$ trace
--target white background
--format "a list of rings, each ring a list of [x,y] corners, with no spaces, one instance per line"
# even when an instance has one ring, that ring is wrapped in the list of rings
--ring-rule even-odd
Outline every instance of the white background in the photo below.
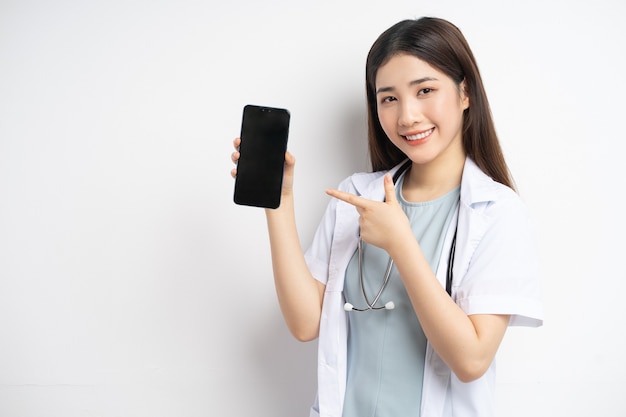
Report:
[[[314,396],[316,343],[299,344],[287,333],[275,299],[263,211],[232,204],[231,141],[239,132],[242,107],[247,103],[286,107],[293,113],[289,148],[298,158],[296,180],[297,216],[303,246],[307,246],[328,200],[323,191],[354,171],[367,170],[364,83],[364,57],[378,34],[398,20],[428,15],[448,18],[463,30],[479,61],[505,154],[536,225],[543,262],[546,321],[541,329],[511,328],[499,352],[498,407],[500,416],[625,416],[626,371],[624,238],[624,199],[625,5],[618,0],[501,2],[435,1],[229,1],[0,1],[0,417],[185,416],[306,416]]]

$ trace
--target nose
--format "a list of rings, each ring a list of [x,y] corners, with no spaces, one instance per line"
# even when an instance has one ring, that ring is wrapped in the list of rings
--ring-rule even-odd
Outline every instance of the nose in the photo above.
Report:
[[[412,126],[420,121],[422,116],[420,108],[418,104],[414,102],[409,100],[410,101],[404,101],[400,107],[399,105],[399,111],[398,122],[399,126],[404,127],[408,127]]]

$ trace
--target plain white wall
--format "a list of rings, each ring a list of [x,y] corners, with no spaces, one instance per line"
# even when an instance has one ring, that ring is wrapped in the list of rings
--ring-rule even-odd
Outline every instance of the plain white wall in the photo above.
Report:
[[[322,1],[311,3],[273,0],[236,2],[119,0],[98,2],[5,0],[0,3],[0,417],[187,416],[306,416],[315,391],[315,343],[299,344],[287,332],[275,300],[263,211],[232,204],[231,141],[239,132],[242,105],[250,103],[288,107],[293,113],[289,149],[297,156],[297,217],[303,245],[307,245],[328,200],[323,191],[354,171],[367,169],[363,80],[365,54],[377,35],[398,20],[432,14],[452,20],[464,31],[479,61],[506,156],[536,225],[544,267],[546,321],[543,329],[510,329],[499,353],[498,406],[501,416],[624,416],[626,387],[624,273],[623,159],[624,143],[625,6],[619,0],[501,2],[497,1]]]

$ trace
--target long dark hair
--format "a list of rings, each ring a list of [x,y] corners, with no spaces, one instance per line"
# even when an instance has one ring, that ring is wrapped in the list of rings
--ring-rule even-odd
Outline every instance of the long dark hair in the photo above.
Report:
[[[368,143],[371,166],[374,171],[390,169],[407,157],[388,139],[378,119],[375,80],[378,69],[392,57],[399,54],[410,54],[427,63],[450,77],[459,88],[464,80],[465,92],[469,98],[469,108],[464,111],[462,139],[465,152],[484,172],[495,180],[514,189],[514,184],[504,158],[495,129],[488,101],[476,61],[468,44],[460,30],[450,22],[438,18],[425,17],[415,20],[404,20],[394,25],[381,34],[370,49],[366,64],[366,88],[368,107]]]

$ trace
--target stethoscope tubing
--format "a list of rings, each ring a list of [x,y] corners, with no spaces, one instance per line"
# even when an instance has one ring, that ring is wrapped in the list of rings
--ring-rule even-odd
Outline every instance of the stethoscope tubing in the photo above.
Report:
[[[390,256],[386,269],[383,282],[373,301],[371,303],[366,293],[363,277],[362,267],[363,261],[363,247],[362,249],[363,242],[361,238],[359,238],[358,247],[358,271],[361,291],[367,306],[366,308],[362,309],[357,308],[351,305],[351,310],[358,311],[389,309],[393,309],[395,305],[387,303],[383,306],[375,307],[376,304],[380,298],[389,281],[391,272],[393,265],[393,260]]]
[[[394,261],[390,256],[386,269],[382,285],[371,303],[366,293],[363,276],[363,242],[359,235],[358,248],[358,272],[361,291],[367,307],[362,309],[355,307],[347,301],[344,306],[345,311],[355,311],[362,312],[372,310],[391,310],[395,308],[395,304],[391,301],[382,306],[375,306],[380,298],[389,281]],[[456,247],[456,242],[458,226],[458,216],[457,223],[451,245],[448,261],[448,267],[446,277],[446,291],[451,297],[451,291],[453,276],[453,269]],[[394,184],[403,172],[411,165],[410,159],[400,167],[393,177]]]

